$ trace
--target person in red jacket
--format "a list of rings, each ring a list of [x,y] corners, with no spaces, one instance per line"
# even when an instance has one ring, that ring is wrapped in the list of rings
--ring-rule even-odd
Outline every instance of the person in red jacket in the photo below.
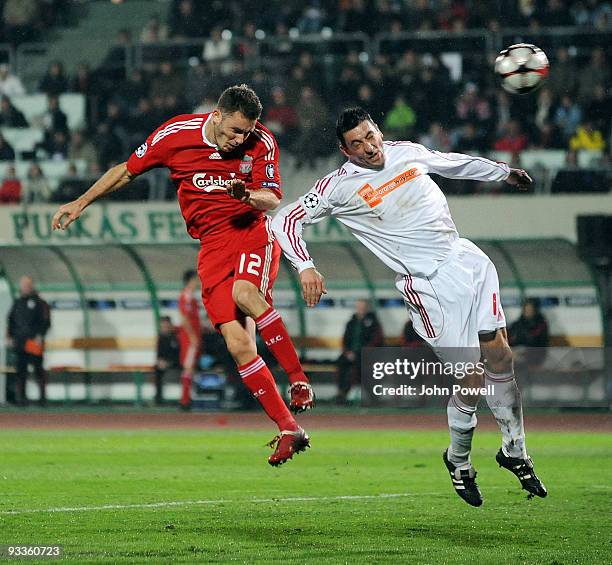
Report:
[[[16,176],[15,167],[11,165],[7,167],[6,174],[0,186],[0,202],[5,204],[18,203],[21,201],[21,191],[22,187],[21,182]]]

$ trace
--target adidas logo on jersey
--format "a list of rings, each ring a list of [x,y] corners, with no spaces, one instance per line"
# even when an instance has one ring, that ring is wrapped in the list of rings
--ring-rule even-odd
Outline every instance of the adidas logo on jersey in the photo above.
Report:
[[[215,159],[219,160],[222,159],[221,154],[220,156],[219,152],[213,152],[209,157],[209,159]]]

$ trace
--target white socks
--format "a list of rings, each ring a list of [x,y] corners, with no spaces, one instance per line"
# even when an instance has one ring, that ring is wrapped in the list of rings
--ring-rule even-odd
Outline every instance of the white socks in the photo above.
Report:
[[[447,407],[447,413],[451,442],[448,451],[448,460],[459,469],[467,469],[471,467],[470,456],[472,439],[477,422],[476,411],[476,406],[470,406],[466,404],[454,394],[449,400]]]
[[[502,450],[508,457],[515,457],[523,459],[527,458],[521,396],[513,373],[493,373],[485,369],[485,386],[493,386],[493,394],[486,396],[486,401],[498,424],[502,433]]]

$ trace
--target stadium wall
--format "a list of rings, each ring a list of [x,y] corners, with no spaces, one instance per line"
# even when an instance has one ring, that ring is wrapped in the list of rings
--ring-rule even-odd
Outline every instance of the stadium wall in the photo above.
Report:
[[[90,208],[79,222],[66,232],[51,232],[50,221],[56,210],[55,206],[46,205],[23,207],[18,205],[0,207],[0,245],[17,245],[23,243],[84,243],[100,243],[106,241],[120,241],[126,243],[151,243],[186,242],[191,241],[184,228],[184,223],[177,205],[173,203],[106,203]],[[598,214],[605,210],[612,210],[612,194],[585,196],[572,195],[556,196],[501,196],[486,198],[475,196],[449,197],[448,201],[456,224],[462,236],[475,239],[549,238],[557,237],[576,242],[576,216],[583,214]],[[322,223],[304,231],[306,240],[316,240],[323,236],[326,241],[346,238],[346,234],[341,227]]]

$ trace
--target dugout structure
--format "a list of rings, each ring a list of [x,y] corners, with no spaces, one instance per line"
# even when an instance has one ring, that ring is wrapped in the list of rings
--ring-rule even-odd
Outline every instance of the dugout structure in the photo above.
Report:
[[[176,306],[183,272],[194,267],[199,245],[192,243],[133,243],[107,242],[103,244],[71,244],[59,245],[25,244],[0,247],[0,335],[5,335],[3,327],[12,298],[18,293],[18,279],[23,274],[32,275],[41,294],[52,306],[52,328],[48,336],[46,366],[90,369],[143,367],[154,364],[158,322],[161,315],[169,315],[178,323]],[[315,362],[332,361],[337,357],[345,324],[352,314],[355,300],[368,297],[378,312],[389,344],[396,344],[407,318],[405,307],[393,284],[395,275],[365,248],[351,239],[343,241],[310,241],[309,247],[319,269],[326,277],[328,292],[317,309],[305,309],[296,272],[283,260],[275,287],[275,303],[304,357]],[[523,297],[538,297],[549,323],[553,346],[602,347],[602,308],[595,281],[587,264],[580,259],[574,244],[562,239],[536,240],[488,240],[475,242],[491,257],[497,268],[502,288],[502,301],[509,323],[517,318]]]

